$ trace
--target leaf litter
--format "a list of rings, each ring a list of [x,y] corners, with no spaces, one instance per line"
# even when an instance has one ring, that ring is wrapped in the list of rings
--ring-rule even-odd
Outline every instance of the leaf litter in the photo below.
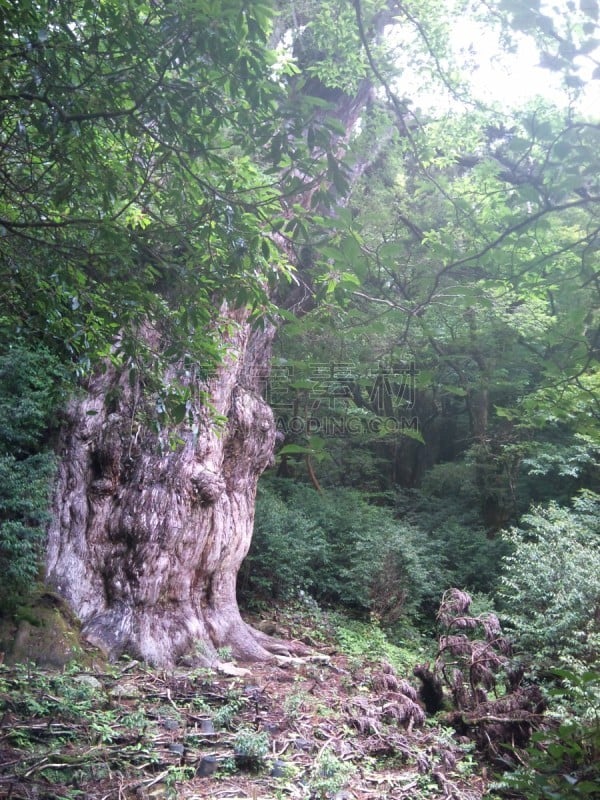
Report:
[[[0,667],[0,799],[85,798],[91,800],[126,800],[158,798],[217,798],[366,800],[372,798],[454,798],[458,800],[480,800],[487,786],[482,772],[473,766],[470,744],[447,728],[426,724],[415,686],[385,661],[366,662],[357,671],[343,654],[322,651],[303,659],[281,659],[268,664],[242,665],[247,674],[235,675],[203,669],[154,670],[132,661],[83,673],[70,666],[65,673],[52,673],[22,665]],[[244,765],[237,750],[242,740],[247,751],[256,741],[267,742],[266,750]]]

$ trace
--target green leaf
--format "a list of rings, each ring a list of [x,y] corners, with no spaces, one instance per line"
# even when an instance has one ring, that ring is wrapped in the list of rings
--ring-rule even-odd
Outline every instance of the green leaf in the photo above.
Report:
[[[573,146],[568,142],[564,140],[560,140],[555,144],[553,148],[553,152],[554,156],[560,159],[567,159],[573,150]]]
[[[284,446],[278,451],[278,455],[304,455],[311,454],[313,450],[309,447],[293,444],[289,444]]]
[[[576,790],[579,795],[593,797],[597,796],[598,788],[598,783],[595,781],[582,780],[578,780],[576,784]]]
[[[171,420],[173,424],[179,424],[183,422],[186,418],[187,414],[187,403],[168,402],[166,407]]]

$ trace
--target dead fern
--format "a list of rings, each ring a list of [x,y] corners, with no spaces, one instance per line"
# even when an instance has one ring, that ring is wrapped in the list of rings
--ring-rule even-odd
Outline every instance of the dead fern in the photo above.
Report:
[[[471,599],[467,592],[451,588],[444,594],[437,617],[439,627],[438,650],[433,670],[429,670],[429,665],[422,665],[414,670],[425,684],[434,685],[436,678],[445,686],[457,710],[447,715],[447,720],[457,731],[474,739],[479,750],[498,763],[507,766],[506,748],[521,747],[527,744],[533,731],[539,727],[545,704],[539,688],[533,685],[522,687],[524,668],[511,664],[512,650],[510,640],[503,635],[500,622],[496,614],[490,612],[475,616],[469,614]],[[506,680],[507,693],[500,697],[496,696],[498,682],[503,675]]]

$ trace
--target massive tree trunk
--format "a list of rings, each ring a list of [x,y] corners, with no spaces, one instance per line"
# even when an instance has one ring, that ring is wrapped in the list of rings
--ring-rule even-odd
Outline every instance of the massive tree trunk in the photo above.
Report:
[[[195,654],[199,662],[215,661],[218,648],[228,646],[235,657],[246,660],[270,658],[273,653],[302,649],[273,639],[251,628],[240,617],[236,597],[237,573],[251,542],[257,479],[273,458],[276,431],[273,413],[261,397],[261,378],[268,370],[274,326],[251,327],[245,312],[225,310],[221,321],[225,358],[213,377],[195,385],[193,375],[182,376],[203,399],[187,421],[162,433],[153,428],[148,395],[130,370],[117,371],[112,365],[92,377],[81,396],[70,402],[60,442],[61,457],[48,542],[47,580],[69,603],[82,620],[84,635],[113,658],[124,652],[156,665],[171,666],[184,655]],[[346,133],[333,135],[330,152],[342,156],[355,122],[373,95],[369,80],[362,80],[353,97],[337,89],[332,94],[315,79],[302,88],[317,98],[322,89],[330,103],[325,111],[317,104],[314,116],[337,117]],[[309,175],[294,200],[308,208],[314,204],[314,192],[328,179],[324,171],[321,181]],[[300,298],[287,298],[296,311],[311,300],[310,277],[299,275]],[[292,263],[297,259],[287,240],[279,243]],[[145,333],[160,350],[157,331]],[[354,167],[353,176],[358,176],[366,163]]]
[[[227,356],[212,378],[194,388],[208,392],[208,401],[192,412],[186,423],[161,434],[149,424],[145,397],[127,369],[120,372],[111,367],[93,377],[82,396],[70,402],[60,444],[62,456],[54,499],[54,518],[50,528],[46,579],[67,600],[82,619],[84,635],[113,658],[125,652],[156,665],[172,665],[184,654],[195,653],[200,661],[213,661],[218,647],[227,646],[241,659],[263,659],[282,646],[250,627],[241,619],[236,600],[236,580],[239,567],[247,552],[252,533],[256,487],[259,475],[272,460],[276,433],[272,412],[260,395],[260,380],[268,366],[274,327],[251,328],[243,314],[228,314]],[[217,414],[227,419],[220,427]]]

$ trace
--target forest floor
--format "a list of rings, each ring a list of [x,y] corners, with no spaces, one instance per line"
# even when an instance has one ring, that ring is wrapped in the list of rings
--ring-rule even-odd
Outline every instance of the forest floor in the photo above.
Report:
[[[154,670],[132,660],[86,667],[71,664],[61,671],[42,670],[30,665],[0,666],[0,798],[122,800],[150,798],[290,800],[369,800],[376,798],[423,800],[480,800],[487,791],[486,769],[478,761],[471,743],[443,724],[443,716],[427,719],[416,702],[412,675],[383,657],[378,638],[371,654],[334,643],[323,630],[315,631],[314,617],[296,612],[270,620],[275,631],[308,641],[315,653],[303,659],[282,659],[270,664],[223,664],[221,672],[202,669]]]

